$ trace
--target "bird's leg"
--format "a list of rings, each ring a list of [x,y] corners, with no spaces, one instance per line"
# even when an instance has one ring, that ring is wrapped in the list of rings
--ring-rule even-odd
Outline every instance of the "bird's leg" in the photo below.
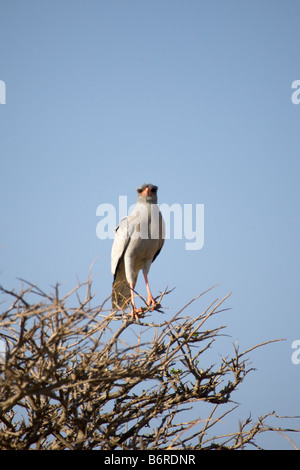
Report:
[[[156,302],[152,295],[149,284],[147,274],[144,273],[144,277],[146,285],[148,296],[147,300],[147,304],[150,308],[151,305],[151,310],[152,312],[157,303]]]
[[[134,287],[133,283],[129,283],[129,286],[131,291],[131,295],[132,311],[129,316],[130,316],[135,319],[139,319],[139,313],[142,313],[142,309],[136,309],[134,295]]]

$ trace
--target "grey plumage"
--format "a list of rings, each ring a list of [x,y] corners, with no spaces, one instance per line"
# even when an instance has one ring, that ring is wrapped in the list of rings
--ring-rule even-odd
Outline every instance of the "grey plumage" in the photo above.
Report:
[[[164,243],[164,224],[163,219],[157,205],[157,186],[150,184],[145,184],[137,188],[138,198],[137,203],[133,211],[129,216],[122,220],[116,228],[116,232],[111,254],[111,270],[114,277],[112,299],[112,305],[115,310],[124,310],[128,305],[131,299],[133,310],[134,317],[137,311],[135,307],[133,290],[136,284],[139,271],[142,269],[146,284],[148,295],[148,304],[154,305],[155,302],[151,293],[148,281],[148,274],[151,264],[159,254]]]

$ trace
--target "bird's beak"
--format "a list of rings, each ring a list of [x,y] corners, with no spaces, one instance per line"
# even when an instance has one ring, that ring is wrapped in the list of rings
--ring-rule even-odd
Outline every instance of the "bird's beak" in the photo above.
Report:
[[[150,196],[154,193],[147,187],[143,190],[142,195],[143,196]]]

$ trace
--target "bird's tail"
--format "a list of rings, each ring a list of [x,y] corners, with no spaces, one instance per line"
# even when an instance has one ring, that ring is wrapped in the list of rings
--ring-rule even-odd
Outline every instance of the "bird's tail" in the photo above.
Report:
[[[116,273],[113,284],[112,295],[112,308],[115,310],[125,310],[130,302],[131,298],[131,290],[127,281],[125,274],[124,263],[122,262],[119,266]]]

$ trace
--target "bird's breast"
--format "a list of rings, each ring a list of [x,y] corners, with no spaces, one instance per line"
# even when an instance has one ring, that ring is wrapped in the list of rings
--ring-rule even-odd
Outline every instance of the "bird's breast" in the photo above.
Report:
[[[148,259],[153,257],[157,251],[159,247],[159,239],[153,239],[149,238],[145,239],[141,238],[137,238],[135,239],[131,239],[126,251],[126,256],[131,256],[137,259]]]

